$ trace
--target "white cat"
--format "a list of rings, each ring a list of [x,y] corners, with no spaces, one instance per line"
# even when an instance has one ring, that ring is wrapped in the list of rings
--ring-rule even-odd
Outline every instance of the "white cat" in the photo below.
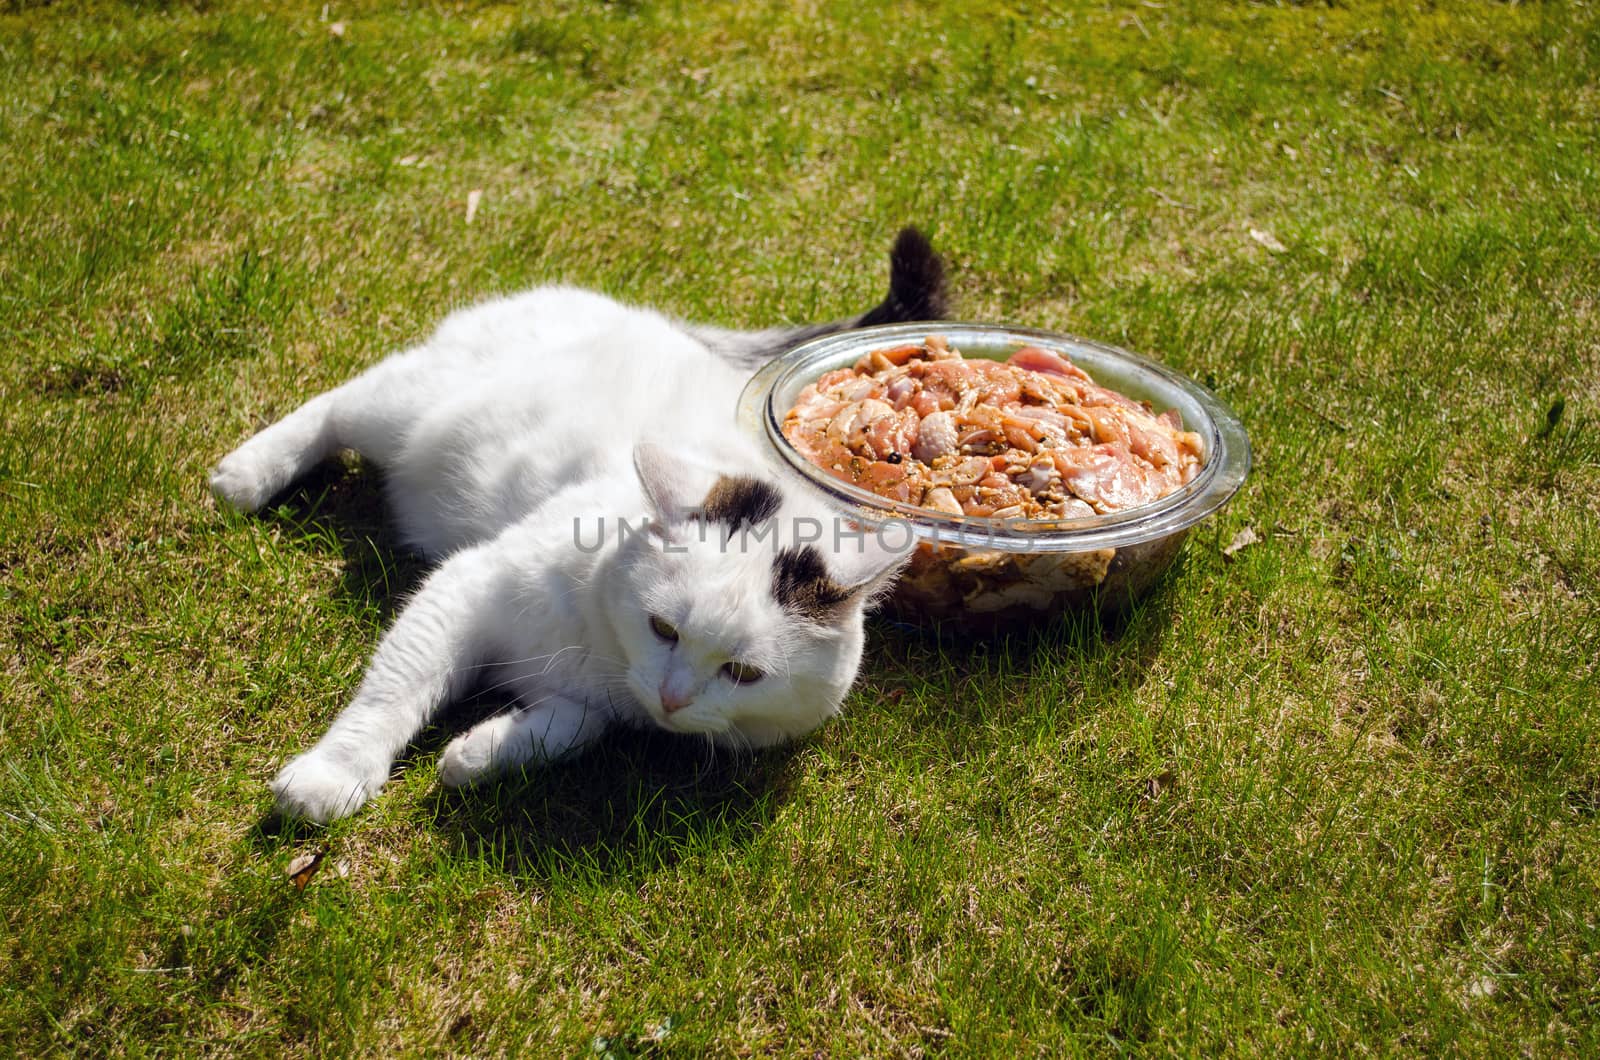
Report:
[[[860,663],[864,607],[892,577],[904,553],[874,536],[835,536],[836,515],[775,477],[756,445],[734,423],[736,401],[751,367],[809,337],[841,328],[943,316],[943,266],[921,234],[907,228],[894,243],[889,298],[861,318],[803,328],[742,332],[690,325],[583,290],[547,287],[456,312],[423,345],[391,356],[357,378],[312,400],[227,455],[210,475],[216,496],[251,513],[338,449],[353,449],[385,469],[388,497],[407,543],[440,562],[385,633],[355,697],[316,745],[284,766],[272,784],[280,812],[321,822],[352,813],[381,790],[396,757],[443,705],[487,680],[511,692],[517,706],[452,740],[439,760],[442,783],[467,785],[506,768],[576,752],[614,724],[653,725],[735,746],[763,747],[809,732],[837,711]]]

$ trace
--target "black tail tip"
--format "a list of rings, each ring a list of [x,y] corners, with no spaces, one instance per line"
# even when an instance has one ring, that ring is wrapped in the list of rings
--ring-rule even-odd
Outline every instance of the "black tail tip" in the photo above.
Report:
[[[862,319],[861,325],[913,321],[945,319],[948,309],[944,261],[933,248],[928,238],[916,227],[906,227],[898,233],[890,253],[891,270],[889,295],[884,302]]]

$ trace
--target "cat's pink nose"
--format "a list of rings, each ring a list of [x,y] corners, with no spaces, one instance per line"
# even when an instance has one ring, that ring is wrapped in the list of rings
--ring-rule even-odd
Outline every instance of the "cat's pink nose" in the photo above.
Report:
[[[658,689],[658,693],[663,710],[669,714],[673,713],[688,706],[692,700],[692,697],[671,691],[670,692],[664,683]]]

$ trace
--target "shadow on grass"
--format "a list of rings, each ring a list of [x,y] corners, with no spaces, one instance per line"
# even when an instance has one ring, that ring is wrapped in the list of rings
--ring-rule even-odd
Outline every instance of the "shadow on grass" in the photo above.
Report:
[[[703,742],[662,733],[619,731],[571,762],[520,772],[470,790],[436,789],[429,799],[436,827],[451,836],[462,853],[523,881],[604,884],[640,879],[703,851],[721,851],[746,844],[769,823],[793,784],[792,753],[780,750],[741,755],[709,750]]]
[[[574,760],[517,772],[475,788],[455,790],[437,786],[421,801],[435,828],[448,837],[462,859],[477,861],[522,883],[604,885],[641,879],[702,851],[723,850],[745,844],[768,824],[792,785],[792,752],[779,750],[737,755],[722,750],[712,754],[702,742],[663,733],[617,732]],[[340,845],[340,834],[359,825],[359,816],[327,830],[268,811],[251,831],[247,844],[261,857],[295,848],[303,852]],[[460,729],[436,725],[408,749],[396,769],[416,768]]]
[[[924,704],[915,723],[968,731],[995,709],[996,698],[1017,711],[1040,709],[1091,709],[1094,702],[1111,698],[1142,683],[1160,655],[1167,634],[1174,624],[1179,594],[1173,588],[1186,564],[1182,553],[1170,568],[1138,602],[1116,613],[1103,614],[1093,610],[1071,611],[1031,626],[985,635],[966,635],[949,627],[934,630],[879,616],[871,622],[861,686],[889,703],[909,697]]]
[[[699,851],[743,845],[767,824],[793,784],[793,750],[776,749],[747,754],[714,749],[701,740],[662,732],[618,730],[571,760],[515,772],[471,789],[452,790],[438,785],[421,801],[437,829],[448,836],[463,858],[481,862],[522,882],[602,884],[642,878]],[[393,775],[424,768],[455,735],[514,705],[505,697],[493,693],[473,695],[449,706],[398,758]],[[359,826],[359,816],[325,829],[267,811],[250,832],[248,843],[259,856],[295,847],[304,852],[338,844],[345,829]]]
[[[263,511],[263,520],[279,528],[287,541],[322,553],[339,555],[344,561],[337,596],[357,607],[375,613],[386,624],[393,618],[399,601],[418,585],[434,564],[407,548],[396,531],[383,492],[382,472],[352,458],[349,462],[327,461],[271,502]]]

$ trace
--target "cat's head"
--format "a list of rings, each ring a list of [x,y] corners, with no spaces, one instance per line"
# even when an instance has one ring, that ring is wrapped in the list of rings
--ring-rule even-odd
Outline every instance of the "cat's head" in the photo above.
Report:
[[[646,443],[637,448],[634,462],[653,516],[648,532],[630,534],[622,545],[615,592],[604,604],[624,653],[628,688],[660,727],[675,732],[710,734],[725,743],[765,746],[809,732],[836,712],[857,671],[862,650],[864,609],[888,586],[909,548],[909,541],[856,530],[818,502],[761,474],[720,473]]]

